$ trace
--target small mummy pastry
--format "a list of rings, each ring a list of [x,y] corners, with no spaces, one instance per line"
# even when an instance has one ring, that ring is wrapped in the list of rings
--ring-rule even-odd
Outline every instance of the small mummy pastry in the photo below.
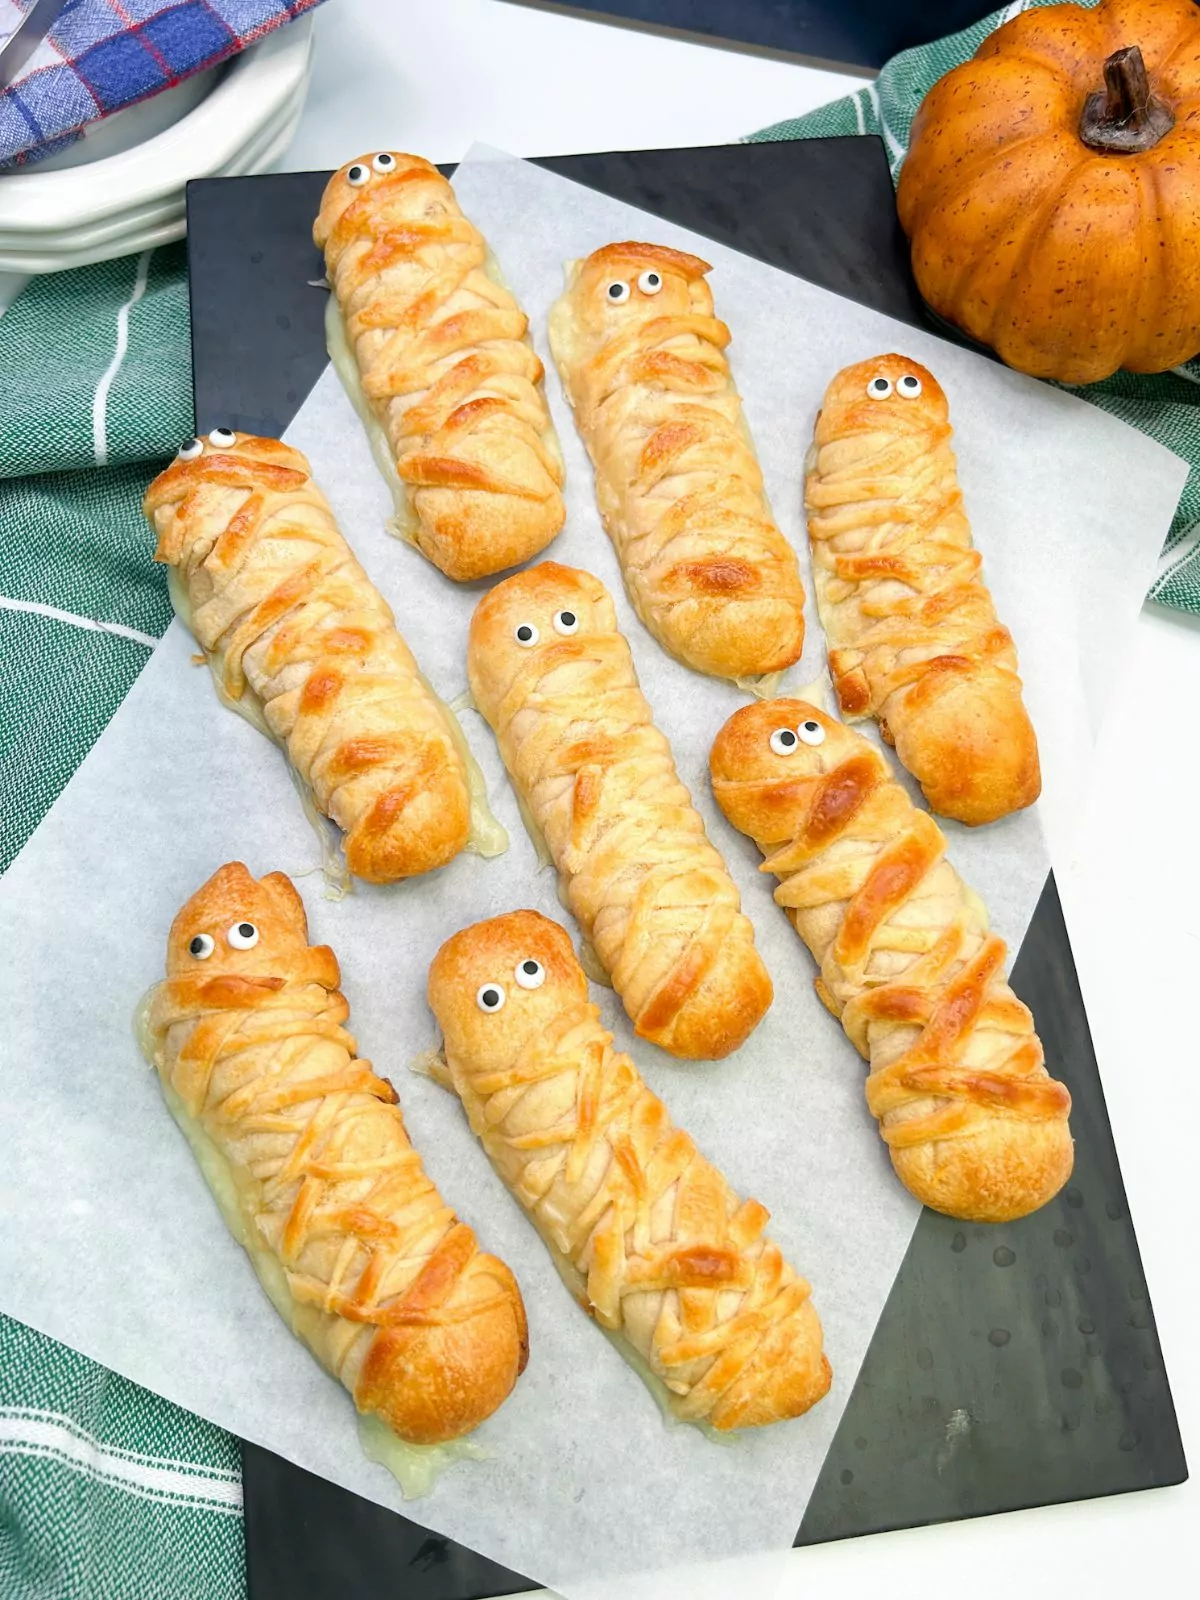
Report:
[[[476,608],[469,634],[468,671],[475,704],[493,728],[505,766],[559,870],[562,891],[640,1034],[680,1058],[709,1059],[724,1056],[744,1042],[769,1007],[773,992],[736,889],[677,773],[668,741],[655,726],[604,585],[587,573],[547,562],[497,584]]]
[[[303,902],[282,872],[255,880],[242,863],[229,863],[196,892],[175,918],[168,941],[165,979],[150,997],[145,1042],[178,1117],[194,1142],[209,1141],[228,1171],[239,1212],[237,1232],[257,1270],[296,1333],[366,1412],[376,1414],[406,1441],[425,1445],[451,1439],[477,1426],[504,1401],[526,1362],[525,1307],[506,1264],[479,1250],[474,1234],[442,1199],[409,1141],[395,1092],[357,1053],[334,951],[309,944]]]
[[[567,289],[550,313],[550,343],[580,430],[595,467],[597,503],[620,560],[629,597],[640,619],[664,648],[697,670],[728,678],[774,673],[799,659],[804,639],[804,591],[794,551],[776,525],[766,499],[761,472],[726,355],[730,330],[715,317],[706,261],[666,247],[630,242],[610,245],[567,267]]]
[[[467,844],[471,825],[469,774],[452,715],[424,681],[384,599],[352,555],[302,453],[282,443],[220,428],[182,445],[176,460],[148,488],[143,508],[158,538],[155,559],[173,568],[174,591],[225,700],[247,711],[279,742],[321,811],[345,831],[346,864],[355,875],[374,882],[392,882],[445,864]]]
[[[858,363],[835,376],[824,397],[805,483],[817,602],[828,641],[830,669],[844,715],[875,717],[903,765],[917,778],[933,810],[974,826],[1034,803],[1041,784],[1036,737],[1024,705],[1012,636],[999,622],[981,570],[959,488],[946,397],[933,375],[913,361],[894,353]]]
[[[666,1386],[675,1415],[724,1430],[759,1426],[802,1414],[826,1394],[832,1379],[810,1290],[765,1234],[769,1213],[754,1200],[741,1201],[645,1084],[630,1057],[614,1051],[564,929],[533,911],[520,911],[466,928],[443,945],[430,968],[428,999],[443,1034],[448,1075],[491,1162],[535,1223],[579,1304],[623,1341]]]
[[[399,527],[440,570],[458,580],[481,578],[520,563],[545,548],[564,525],[560,450],[542,391],[543,367],[528,339],[528,320],[509,290],[491,272],[485,240],[460,210],[451,185],[427,160],[397,152],[380,152],[349,163],[329,180],[314,228],[314,240],[325,253],[331,296],[331,351],[348,342],[356,370],[342,371],[355,399],[383,432],[382,446],[400,479]]]
[[[861,735],[802,701],[783,699],[742,708],[724,725],[711,750],[711,769],[716,800],[733,826],[754,839],[766,858],[761,869],[780,878],[775,895],[820,967],[817,992],[870,1065],[866,1096],[900,1178],[918,1200],[952,1216],[980,1222],[1013,1220],[1046,1204],[1064,1185],[1074,1165],[1067,1089],[1048,1075],[1032,1017],[1005,981],[1005,942],[988,931],[984,908],[945,858],[946,840],[931,816],[915,807],[878,750]]]

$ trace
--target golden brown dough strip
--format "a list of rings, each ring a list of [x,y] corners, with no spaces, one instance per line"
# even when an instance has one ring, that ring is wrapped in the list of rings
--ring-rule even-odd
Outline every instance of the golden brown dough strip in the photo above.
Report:
[[[874,716],[903,765],[918,779],[933,811],[974,826],[1034,803],[1041,787],[1037,740],[1023,702],[1013,638],[999,621],[981,574],[981,554],[974,548],[958,482],[946,397],[932,373],[905,357],[892,353],[850,366],[834,377],[824,397],[806,478],[806,505],[819,612],[828,639],[830,668],[843,714]]]
[[[215,1147],[234,1183],[248,1251],[278,1285],[295,1332],[353,1396],[360,1411],[376,1414],[410,1444],[449,1440],[477,1426],[505,1400],[526,1362],[526,1318],[518,1287],[505,1263],[479,1251],[474,1234],[443,1201],[407,1137],[395,1091],[357,1055],[336,959],[329,947],[309,945],[303,904],[287,876],[274,872],[257,881],[240,862],[222,867],[183,907],[170,929],[166,979],[153,994],[147,1021],[156,1066],[189,1120]]]
[[[430,968],[429,1001],[444,1036],[448,1074],[493,1165],[531,1216],[578,1301],[602,1326],[617,1334],[666,1386],[675,1415],[723,1430],[757,1426],[799,1415],[825,1396],[832,1378],[809,1285],[794,1272],[765,1232],[769,1214],[756,1200],[741,1201],[646,1086],[629,1056],[614,1051],[564,929],[533,911],[519,911],[466,928],[444,944]]]
[[[755,840],[766,858],[761,869],[780,878],[775,896],[820,966],[817,991],[871,1067],[866,1094],[899,1177],[919,1201],[955,1217],[982,1222],[1012,1220],[1045,1205],[1065,1184],[1074,1164],[1067,1089],[1048,1075],[1032,1017],[1005,981],[1005,942],[988,931],[985,910],[945,858],[946,841],[935,821],[914,806],[881,754],[861,735],[800,700],[782,699],[745,707],[727,722],[712,747],[711,768],[716,799],[732,825]]]

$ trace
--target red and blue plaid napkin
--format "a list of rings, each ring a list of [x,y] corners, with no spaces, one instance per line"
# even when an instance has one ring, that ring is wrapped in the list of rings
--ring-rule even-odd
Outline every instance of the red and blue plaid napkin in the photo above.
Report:
[[[321,0],[69,0],[53,28],[23,68],[20,78],[0,95],[0,167],[38,159],[76,139],[88,124],[170,87],[198,71],[217,65],[275,28],[313,8]],[[0,0],[0,45],[11,35],[34,0]]]

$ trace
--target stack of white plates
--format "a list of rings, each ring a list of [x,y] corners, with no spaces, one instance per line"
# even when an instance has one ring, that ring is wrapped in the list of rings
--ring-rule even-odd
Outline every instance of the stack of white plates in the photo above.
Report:
[[[100,122],[82,140],[29,170],[0,175],[0,271],[23,274],[51,272],[140,251],[181,237],[185,231],[185,184],[193,178],[263,173],[284,154],[299,121],[308,85],[312,51],[312,14],[273,32],[228,63]]]

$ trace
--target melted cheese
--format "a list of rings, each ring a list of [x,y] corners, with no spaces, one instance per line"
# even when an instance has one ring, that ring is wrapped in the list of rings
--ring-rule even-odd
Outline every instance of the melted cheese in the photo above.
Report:
[[[306,1345],[324,1316],[318,1307],[300,1305],[292,1296],[284,1267],[258,1234],[255,1218],[261,1199],[261,1185],[233,1166],[197,1120],[190,1115],[181,1097],[160,1075],[160,1086],[168,1109],[183,1134],[231,1235],[247,1254],[264,1292],[287,1327]],[[439,1445],[419,1446],[404,1442],[377,1416],[358,1413],[358,1434],[363,1453],[393,1474],[407,1500],[430,1494],[440,1474],[459,1459],[486,1459],[487,1453],[478,1445],[460,1439]],[[149,1024],[149,1014],[155,991],[153,987],[142,999],[135,1015],[134,1028],[142,1054],[157,1069],[160,1043]]]

